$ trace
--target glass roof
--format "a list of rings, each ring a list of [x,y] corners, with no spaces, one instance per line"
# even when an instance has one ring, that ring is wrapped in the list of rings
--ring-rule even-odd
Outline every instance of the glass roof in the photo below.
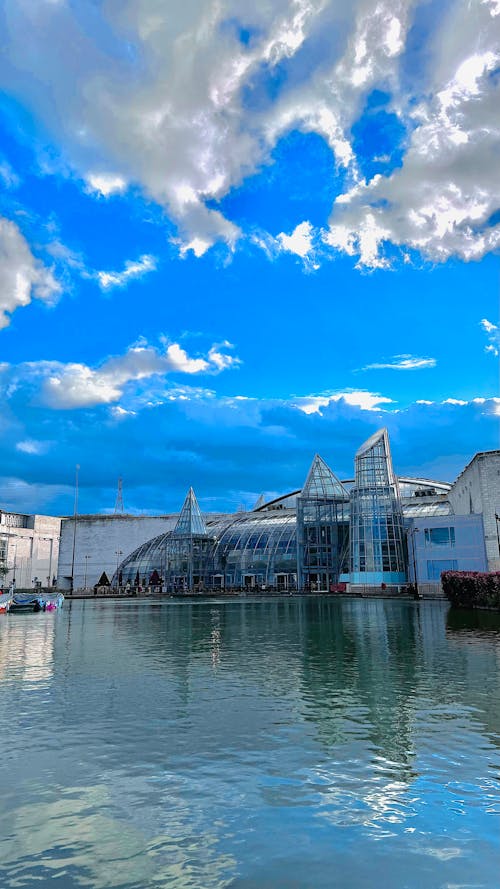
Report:
[[[346,490],[322,458],[316,454],[311,465],[307,478],[301,493],[301,497],[305,499],[336,499],[347,500],[349,495]]]
[[[183,535],[206,536],[207,530],[195,495],[192,486],[189,490],[174,530],[174,535]]]

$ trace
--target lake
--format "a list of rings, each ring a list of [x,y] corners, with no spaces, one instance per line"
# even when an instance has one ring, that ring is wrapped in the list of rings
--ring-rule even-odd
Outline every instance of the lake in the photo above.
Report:
[[[0,886],[4,889],[75,889],[81,887],[137,889],[223,889],[318,889],[372,887],[387,889],[467,889],[499,886],[500,862],[500,615],[449,612],[446,603],[292,597],[272,600],[198,601],[67,601],[61,613],[0,616]]]

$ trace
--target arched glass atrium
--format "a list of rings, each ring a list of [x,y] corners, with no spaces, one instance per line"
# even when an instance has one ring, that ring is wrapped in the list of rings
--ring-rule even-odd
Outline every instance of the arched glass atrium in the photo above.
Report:
[[[291,590],[297,588],[296,513],[268,515],[253,512],[231,516],[215,522],[206,521],[204,534],[192,534],[187,530],[180,534],[178,528],[157,537],[139,547],[120,565],[121,585],[148,586],[155,571],[167,593],[192,589],[266,589]]]

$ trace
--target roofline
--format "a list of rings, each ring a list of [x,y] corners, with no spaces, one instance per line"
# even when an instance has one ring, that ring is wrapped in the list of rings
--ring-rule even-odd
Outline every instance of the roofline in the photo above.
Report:
[[[493,449],[488,451],[476,452],[475,454],[462,470],[452,484],[452,488],[475,461],[475,460],[485,456],[494,455],[500,455],[500,449]]]

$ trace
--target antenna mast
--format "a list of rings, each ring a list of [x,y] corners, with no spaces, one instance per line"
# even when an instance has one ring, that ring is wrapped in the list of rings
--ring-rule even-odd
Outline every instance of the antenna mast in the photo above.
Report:
[[[122,477],[119,477],[118,482],[117,495],[115,503],[114,513],[116,514],[120,513],[124,513],[123,492],[123,482]]]

